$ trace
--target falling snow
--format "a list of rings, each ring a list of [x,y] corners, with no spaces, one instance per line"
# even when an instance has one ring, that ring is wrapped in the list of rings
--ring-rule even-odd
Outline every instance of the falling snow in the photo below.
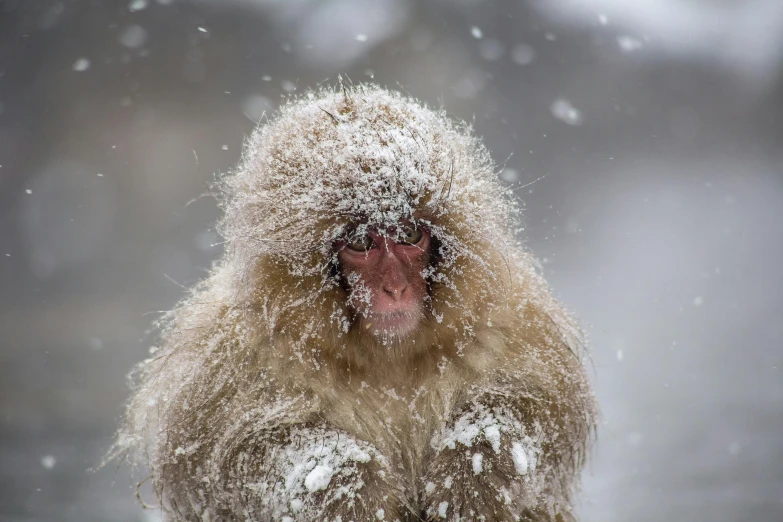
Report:
[[[42,467],[48,470],[50,470],[54,468],[56,464],[56,460],[54,456],[50,455],[45,455],[45,456],[41,458],[41,463]]]
[[[577,109],[567,100],[563,98],[559,98],[552,103],[551,108],[552,115],[556,118],[572,126],[577,126],[582,124],[583,120],[581,112]]]
[[[119,38],[120,43],[124,46],[131,49],[136,49],[142,47],[145,43],[147,39],[147,31],[142,27],[138,25],[130,25],[123,30],[120,35]]]
[[[535,52],[533,48],[529,45],[521,43],[514,46],[511,53],[513,61],[517,64],[523,66],[528,65],[532,63],[535,57]]]
[[[140,11],[144,9],[148,6],[148,0],[132,0],[128,6],[128,10],[132,12]]]
[[[642,48],[643,46],[643,42],[636,38],[629,36],[625,35],[617,38],[617,41],[620,48],[624,53],[629,54]]]
[[[73,71],[81,72],[85,71],[90,68],[91,63],[89,59],[85,58],[78,58],[74,63],[72,67]]]

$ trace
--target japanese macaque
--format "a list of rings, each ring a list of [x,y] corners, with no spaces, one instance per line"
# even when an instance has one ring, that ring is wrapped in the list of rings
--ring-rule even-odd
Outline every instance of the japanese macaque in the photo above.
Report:
[[[407,97],[370,85],[316,91],[286,104],[248,139],[240,166],[219,180],[225,253],[208,277],[162,321],[160,344],[135,373],[135,389],[116,445],[149,466],[153,489],[167,521],[301,521],[573,521],[572,498],[592,438],[596,406],[582,365],[582,333],[552,294],[518,239],[519,211],[511,194],[498,180],[488,152],[469,129]]]

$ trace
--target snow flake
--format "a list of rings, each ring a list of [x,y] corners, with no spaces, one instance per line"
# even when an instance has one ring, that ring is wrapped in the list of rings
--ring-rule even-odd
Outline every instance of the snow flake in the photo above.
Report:
[[[132,12],[140,11],[144,9],[148,6],[148,0],[132,0],[128,6],[128,10]]]
[[[529,45],[521,43],[513,47],[511,55],[512,55],[512,59],[516,64],[524,66],[532,63],[535,56],[535,52],[533,48]]]
[[[295,498],[290,501],[290,505],[291,509],[294,513],[300,512],[302,508],[304,503],[303,502],[300,498]]]
[[[334,472],[334,470],[328,466],[318,465],[306,476],[304,483],[308,491],[313,492],[323,490],[328,486]]]
[[[629,36],[625,35],[623,36],[619,36],[617,39],[618,44],[623,53],[629,54],[642,48],[643,46],[643,42],[636,38]]]
[[[512,168],[504,167],[499,176],[502,180],[511,183],[515,182],[519,180],[519,175],[518,171]]]
[[[516,472],[520,475],[524,475],[528,473],[529,468],[529,464],[526,451],[525,450],[521,443],[517,442],[512,443],[511,454],[512,458],[515,468]]]
[[[499,453],[500,449],[500,430],[498,425],[489,425],[484,430],[484,434],[486,438],[490,443],[495,453]]]
[[[552,103],[551,107],[551,111],[554,117],[572,126],[577,126],[582,124],[582,113],[577,109],[567,100],[563,98],[559,98]]]
[[[310,493],[324,489],[329,485],[329,481],[331,481],[334,470],[328,466],[316,466],[305,478],[305,486]]]
[[[85,71],[90,68],[91,63],[89,59],[82,57],[75,61],[72,67],[73,71],[81,72]]]
[[[472,457],[472,468],[474,475],[480,474],[483,470],[483,454],[479,453],[475,453]]]
[[[120,35],[119,40],[122,45],[128,48],[135,49],[139,48],[144,45],[147,39],[147,31],[142,27],[136,24],[126,27]]]

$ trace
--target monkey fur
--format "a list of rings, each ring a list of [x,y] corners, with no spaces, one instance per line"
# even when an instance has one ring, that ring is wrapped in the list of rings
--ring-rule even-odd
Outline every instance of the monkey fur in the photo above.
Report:
[[[376,87],[340,85],[289,101],[248,139],[238,168],[218,180],[226,251],[207,277],[161,322],[160,344],[133,374],[134,391],[114,448],[150,470],[152,487],[166,520],[177,521],[526,521],[573,521],[572,500],[594,431],[596,405],[584,371],[582,334],[563,307],[553,298],[534,261],[515,238],[520,228],[519,210],[510,192],[497,180],[494,162],[470,128],[405,96]],[[424,316],[414,332],[403,337],[372,336],[357,329],[347,301],[347,287],[334,250],[335,241],[360,233],[364,227],[393,227],[403,219],[426,226],[432,236]]]

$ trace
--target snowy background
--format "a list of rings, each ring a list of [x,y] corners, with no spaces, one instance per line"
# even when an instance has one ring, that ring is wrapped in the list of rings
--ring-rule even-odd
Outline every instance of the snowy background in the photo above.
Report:
[[[604,415],[594,457],[587,471],[580,508],[585,522],[668,521],[783,521],[783,3],[778,0],[424,0],[131,0],[0,0],[0,521],[151,521],[156,515],[139,507],[127,468],[110,467],[91,473],[109,444],[128,392],[125,377],[152,342],[145,332],[159,311],[170,308],[220,254],[215,201],[202,196],[214,174],[237,163],[243,139],[266,111],[274,110],[284,95],[343,77],[399,88],[474,124],[524,203],[529,247],[539,256],[557,293],[583,321],[591,338],[594,381]]]

